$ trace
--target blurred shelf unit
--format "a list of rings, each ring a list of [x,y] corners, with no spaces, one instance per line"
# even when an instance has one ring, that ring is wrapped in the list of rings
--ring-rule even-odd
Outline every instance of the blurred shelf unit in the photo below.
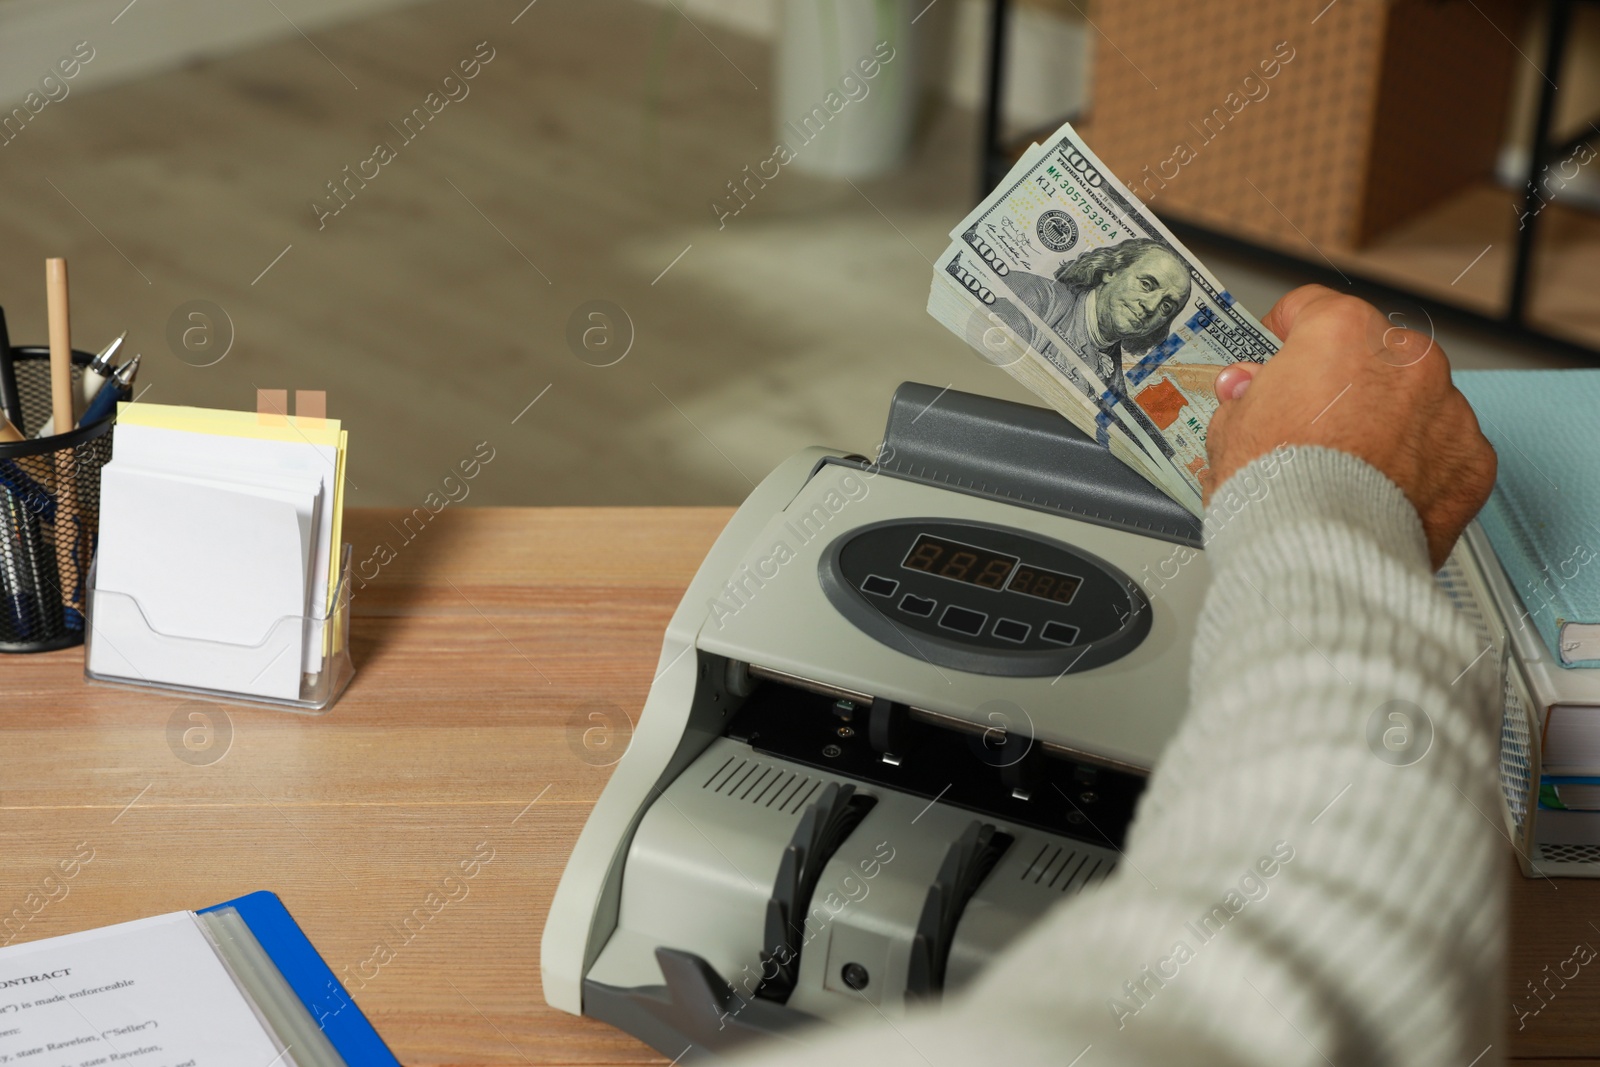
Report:
[[[1092,148],[1181,238],[1207,241],[1340,287],[1351,287],[1403,312],[1407,301],[1594,361],[1600,353],[1600,216],[1573,192],[1600,188],[1600,118],[1581,111],[1596,106],[1600,3],[1595,0],[1190,0],[1181,19],[1173,17],[1167,0],[1097,0],[1086,12],[1098,32],[1089,116],[1073,120]],[[994,0],[980,180],[986,193],[1039,131],[1004,131],[1005,30],[1015,5],[1047,0]],[[1526,146],[1506,152],[1508,119],[1514,145]],[[1512,106],[1520,87],[1527,107]]]

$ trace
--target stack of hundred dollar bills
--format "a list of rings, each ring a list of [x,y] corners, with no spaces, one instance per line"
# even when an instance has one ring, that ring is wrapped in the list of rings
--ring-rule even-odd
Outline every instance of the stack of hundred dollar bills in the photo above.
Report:
[[[1202,515],[1201,487],[1206,471],[1206,431],[1217,404],[1213,390],[1214,377],[1227,363],[1263,362],[1278,350],[1281,342],[1247,311],[1091,152],[1070,125],[1063,125],[1047,143],[1033,145],[983,203],[952,231],[952,243],[936,263],[928,310],[935,318],[1191,512]]]

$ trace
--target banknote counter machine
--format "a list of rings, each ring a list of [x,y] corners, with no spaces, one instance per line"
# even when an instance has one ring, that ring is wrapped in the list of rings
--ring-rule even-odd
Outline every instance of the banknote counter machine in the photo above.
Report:
[[[650,692],[629,744],[583,830],[556,893],[542,939],[542,979],[550,1005],[611,1023],[685,1063],[769,1034],[804,1041],[804,1027],[879,1012],[891,1019],[966,983],[1053,904],[1104,879],[1112,870],[1146,776],[1185,709],[1192,628],[1208,578],[1197,520],[1051,411],[907,382],[895,394],[878,460],[813,447],[783,463],[755,489],[718,538],[670,622]]]

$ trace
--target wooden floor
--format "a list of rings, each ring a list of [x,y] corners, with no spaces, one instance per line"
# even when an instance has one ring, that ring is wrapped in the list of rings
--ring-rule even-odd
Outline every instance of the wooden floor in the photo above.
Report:
[[[125,328],[145,360],[140,383],[147,401],[252,408],[256,387],[320,389],[351,431],[351,506],[416,506],[482,440],[498,458],[471,487],[470,504],[736,503],[780,459],[810,443],[868,451],[878,438],[892,388],[906,378],[1026,400],[1011,378],[980,361],[924,313],[931,263],[975,195],[975,121],[962,111],[931,109],[911,168],[855,187],[785,170],[721,228],[710,204],[743,169],[773,154],[770,48],[674,10],[622,0],[443,0],[408,7],[106,90],[78,92],[43,111],[0,155],[0,292],[17,344],[44,339],[43,257],[69,257],[79,347],[97,347]],[[618,365],[601,368],[582,363],[568,347],[568,319],[588,301],[611,300],[632,322],[633,346]],[[180,360],[168,334],[173,313],[194,299],[220,305],[233,325],[232,349],[213,367]],[[450,103],[408,144],[393,128],[482,42],[493,57],[462,100]],[[1200,250],[1245,304],[1261,312],[1296,280]],[[396,154],[321,230],[311,204],[384,140]],[[1470,366],[1550,362],[1546,356],[1440,330],[1448,352]],[[116,48],[117,27],[94,28],[96,48]]]
[[[1521,200],[1514,192],[1486,182],[1467,187],[1420,216],[1378,237],[1370,246],[1357,251],[1330,251],[1326,262],[1333,267],[1483,315],[1505,315],[1516,249]],[[1539,235],[1531,258],[1528,325],[1547,334],[1593,347],[1600,346],[1600,215],[1555,203],[1539,213]],[[1316,264],[1323,254],[1306,241],[1259,238],[1278,251]]]
[[[351,432],[351,505],[417,505],[478,441],[490,440],[501,457],[474,487],[471,503],[734,503],[780,459],[809,443],[868,449],[878,438],[892,388],[908,376],[1024,398],[1008,378],[983,364],[925,314],[930,262],[973,194],[972,119],[956,112],[931,117],[914,169],[855,189],[786,170],[722,229],[709,205],[743,169],[772,156],[771,65],[767,46],[632,0],[543,0],[512,23],[523,3],[460,0],[417,5],[293,39],[100,92],[84,92],[46,110],[0,156],[0,294],[18,344],[44,337],[43,256],[63,253],[72,264],[76,337],[93,348],[128,328],[149,401],[253,408],[255,387],[322,389]],[[166,339],[173,310],[196,298],[220,304],[236,329],[232,351],[214,367],[180,362]],[[636,339],[615,367],[588,366],[568,349],[568,318],[593,299],[624,308]],[[462,100],[450,103],[408,144],[393,128],[482,42],[493,55]],[[321,230],[311,204],[384,140],[396,154]]]

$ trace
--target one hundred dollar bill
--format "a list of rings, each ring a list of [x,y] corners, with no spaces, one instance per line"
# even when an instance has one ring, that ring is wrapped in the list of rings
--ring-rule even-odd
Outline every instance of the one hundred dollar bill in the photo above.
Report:
[[[1024,359],[1011,352],[1015,361],[1005,365],[1005,370],[1059,411],[1065,412],[1070,404],[1081,410],[1073,423],[1197,514],[1201,513],[1200,494],[1175,467],[1168,444],[1114,403],[1116,396],[1101,378],[1099,371],[1061,342],[1047,339],[1028,325],[1028,315],[966,248],[952,244],[936,263],[935,281],[966,298],[969,318],[980,321],[985,347],[994,350],[999,332],[1028,356]],[[947,328],[971,342],[972,325],[960,330],[946,321]],[[944,322],[931,297],[929,311]],[[1119,439],[1128,446],[1118,449]]]
[[[988,288],[986,303],[1030,349],[1042,353],[1052,346],[1071,368],[1059,367],[1063,381],[1076,392],[1085,379],[1099,392],[1095,415],[1098,439],[1109,446],[1112,425],[1121,425],[1131,440],[1158,453],[1192,490],[1184,504],[1196,508],[1206,464],[1206,430],[1217,403],[1211,388],[1221,368],[1236,361],[1265,362],[1281,343],[1234,300],[1217,280],[1116,178],[1066,124],[1049,141],[1029,151],[993,193],[952,231],[953,244],[936,266],[969,290]]]
[[[1048,343],[1036,351],[1020,339],[1007,321],[986,298],[993,290],[964,270],[955,258],[956,270],[935,272],[928,309],[935,318],[982,355],[987,362],[1001,368],[1067,418],[1084,434],[1099,439],[1111,452],[1166,493],[1199,514],[1200,500],[1161,452],[1135,429],[1131,432],[1117,418],[1104,423],[1098,418],[1106,410],[1101,398],[1104,391],[1090,372],[1080,366],[1077,358]]]
[[[1108,390],[1075,353],[1047,342],[1034,349],[1018,337],[1007,321],[1020,321],[1024,313],[1010,305],[985,268],[975,265],[970,250],[955,242],[946,250],[935,270],[928,306],[933,316],[982,355],[986,361],[1001,368],[1143,476],[1198,515],[1201,509],[1199,496],[1137,424],[1130,426],[1101,400]],[[1036,143],[1015,163],[1010,174],[1000,183],[1002,188],[1020,176],[1046,148]]]

